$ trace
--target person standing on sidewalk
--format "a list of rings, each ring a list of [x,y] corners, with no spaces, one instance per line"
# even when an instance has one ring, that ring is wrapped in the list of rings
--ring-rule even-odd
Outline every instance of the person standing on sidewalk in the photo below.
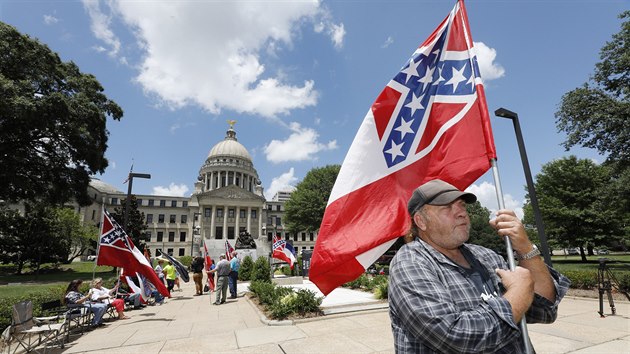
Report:
[[[204,261],[202,257],[198,256],[197,255],[191,264],[191,268],[193,273],[193,278],[196,288],[196,292],[195,296],[203,295],[203,287],[202,283],[203,279]]]
[[[228,277],[230,273],[230,263],[226,259],[226,255],[220,255],[220,260],[217,264],[215,269],[209,271],[209,273],[217,273],[216,299],[214,303],[215,305],[219,305],[225,303],[227,294],[228,282]]]
[[[233,299],[237,298],[237,289],[238,273],[240,266],[240,261],[237,256],[237,252],[233,250],[232,258],[230,261],[229,287],[231,296],[229,298]]]
[[[172,292],[175,285],[175,280],[177,277],[176,270],[174,266],[169,262],[167,261],[168,264],[163,268],[163,270],[166,274],[167,288],[169,292]]]
[[[484,247],[467,243],[471,225],[466,206],[478,200],[474,194],[463,192],[442,180],[432,180],[415,189],[408,203],[408,211],[411,218],[411,228],[405,239],[407,243],[400,248],[391,262],[389,286],[390,315],[396,353],[462,353],[466,352],[525,353],[525,345],[518,324],[524,316],[529,323],[550,323],[555,321],[559,303],[568,290],[570,281],[544,263],[537,248],[529,240],[524,227],[513,211],[500,209],[491,223],[501,237],[508,236],[512,242],[519,264],[513,271],[509,271],[505,260],[493,251]]]

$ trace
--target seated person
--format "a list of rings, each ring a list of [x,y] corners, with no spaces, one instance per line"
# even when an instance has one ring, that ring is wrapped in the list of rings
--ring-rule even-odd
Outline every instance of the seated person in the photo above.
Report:
[[[108,304],[116,309],[118,315],[118,319],[124,320],[131,318],[124,314],[124,300],[113,297],[112,296],[118,288],[118,284],[112,290],[102,287],[102,278],[96,278],[93,282],[93,288],[90,290],[92,294],[92,301]]]
[[[99,303],[94,303],[90,301],[92,294],[92,290],[85,296],[79,292],[79,288],[83,282],[81,279],[74,280],[68,285],[64,299],[64,302],[68,305],[80,304],[84,304],[94,315],[92,319],[91,326],[94,327],[103,326],[102,318],[105,313],[107,308],[107,304]]]
[[[141,295],[139,292],[134,292],[133,288],[129,286],[127,282],[127,278],[121,276],[121,285],[118,289],[118,297],[122,298],[127,304],[132,304],[134,309],[139,309],[144,307]],[[129,278],[133,283],[137,279],[136,277]],[[135,284],[137,290],[137,285]]]

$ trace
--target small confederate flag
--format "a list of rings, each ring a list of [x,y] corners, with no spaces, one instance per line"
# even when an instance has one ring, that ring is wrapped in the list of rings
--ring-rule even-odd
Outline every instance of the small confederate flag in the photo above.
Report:
[[[290,268],[293,269],[295,261],[296,263],[295,251],[292,245],[288,243],[284,240],[280,238],[276,235],[273,239],[273,250],[272,257],[282,260],[290,264]]]
[[[210,269],[211,271],[212,262],[211,258],[209,255],[206,243],[204,238],[204,268],[207,273]],[[215,287],[214,276],[214,274],[208,274],[208,286],[210,290],[210,291],[214,291]]]
[[[234,249],[230,244],[228,240],[226,240],[225,243],[225,248],[226,258],[228,261],[232,259],[232,254],[234,250]]]
[[[490,168],[490,160],[496,157],[485,96],[463,1],[459,0],[448,16],[414,53],[379,95],[364,119],[344,161],[328,202],[312,257],[309,277],[325,295],[338,286],[357,277],[390,247],[396,238],[408,232],[409,219],[406,204],[414,189],[427,181],[438,178],[448,182],[463,190]]]
[[[108,212],[104,210],[103,221],[96,264],[124,268],[129,274],[140,273],[156,286],[157,290],[164,296],[170,297],[168,290],[158,278],[150,264],[145,257],[133,243],[131,239],[117,222],[112,218]]]

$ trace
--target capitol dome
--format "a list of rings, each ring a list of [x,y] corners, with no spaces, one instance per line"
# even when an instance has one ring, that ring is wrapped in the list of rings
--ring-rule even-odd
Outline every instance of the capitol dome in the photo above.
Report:
[[[243,159],[249,162],[253,162],[251,156],[247,150],[242,144],[237,141],[236,134],[231,125],[228,131],[224,140],[216,144],[210,151],[206,160],[210,161],[214,158],[223,157],[227,157],[238,158]]]

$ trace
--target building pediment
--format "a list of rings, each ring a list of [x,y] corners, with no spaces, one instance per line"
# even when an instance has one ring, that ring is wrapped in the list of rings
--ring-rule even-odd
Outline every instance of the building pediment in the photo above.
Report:
[[[234,185],[232,185],[216,189],[199,194],[199,198],[210,198],[234,200],[258,200],[264,202],[265,198]]]

